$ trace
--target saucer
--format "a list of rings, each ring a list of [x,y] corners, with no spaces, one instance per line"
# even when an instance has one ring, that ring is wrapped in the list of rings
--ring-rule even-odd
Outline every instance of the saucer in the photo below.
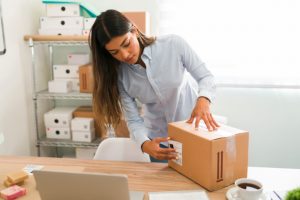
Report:
[[[227,199],[230,200],[243,200],[240,196],[239,198],[238,192],[237,194],[238,188],[236,187],[232,187],[234,188],[229,189],[226,194]],[[263,192],[260,197],[259,200],[271,200],[271,198],[267,194]]]

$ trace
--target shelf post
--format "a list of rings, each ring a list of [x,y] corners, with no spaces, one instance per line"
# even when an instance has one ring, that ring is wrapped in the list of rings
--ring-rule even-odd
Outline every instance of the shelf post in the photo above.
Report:
[[[37,144],[39,140],[40,140],[39,135],[38,118],[37,105],[36,88],[35,70],[35,66],[34,51],[34,46],[33,39],[31,38],[29,38],[29,45],[31,52],[31,63],[32,71],[33,89],[33,96],[35,116],[35,124],[36,128]],[[38,143],[37,145],[38,157],[40,157],[40,146]]]

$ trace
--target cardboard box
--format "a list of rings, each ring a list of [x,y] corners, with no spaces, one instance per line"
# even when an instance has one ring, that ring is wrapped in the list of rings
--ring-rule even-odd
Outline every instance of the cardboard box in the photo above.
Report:
[[[92,84],[93,86],[93,77],[92,66],[90,63],[79,67],[79,71],[80,87],[80,92],[83,93],[92,93],[93,89]]]
[[[147,12],[122,12],[123,16],[124,15],[136,25],[141,32],[148,36],[150,36],[150,14]]]
[[[66,29],[83,29],[83,17],[41,17],[40,20],[40,29],[61,29],[59,30]]]
[[[85,65],[90,62],[90,55],[88,54],[69,54],[68,57],[68,64],[71,65]]]
[[[67,79],[63,78],[54,78],[54,80],[60,80],[71,81],[72,89],[72,91],[79,91],[79,78],[71,78]]]
[[[71,120],[71,130],[74,131],[90,131],[94,129],[94,118],[87,118],[75,117],[75,118]]]
[[[45,126],[52,127],[70,127],[70,123],[72,118],[73,118],[73,112],[78,108],[76,107],[57,107],[44,114],[44,116]]]
[[[57,4],[46,4],[46,10],[47,16],[52,17],[79,17],[80,15],[80,9],[79,4],[68,4],[61,3]]]
[[[97,150],[96,148],[90,148],[92,149],[84,148],[76,148],[76,159],[94,159],[95,154]]]
[[[46,136],[47,138],[58,139],[71,139],[72,136],[71,133],[70,127],[50,127],[46,126]]]
[[[82,31],[82,35],[85,36],[89,36],[90,32],[91,31],[86,29]]]
[[[72,140],[75,141],[88,142],[92,142],[95,138],[95,129],[91,130],[93,131],[72,131]]]
[[[67,93],[71,91],[72,91],[72,83],[71,81],[61,80],[53,80],[48,82],[48,87],[49,93]]]
[[[65,64],[63,65],[53,65],[53,67],[54,79],[59,78],[79,78],[79,69],[80,65],[69,65]]]
[[[96,18],[84,18],[84,29],[88,30],[92,28],[93,25],[96,20]]]
[[[222,188],[234,183],[238,178],[247,178],[248,158],[249,133],[238,129],[221,124],[221,126],[218,131],[208,132],[204,124],[200,123],[198,130],[195,130],[194,124],[189,124],[184,121],[168,123],[168,136],[173,140],[169,142],[169,147],[171,148],[172,141],[177,141],[173,143],[174,148],[181,148],[177,155],[178,155],[179,159],[175,161],[169,161],[168,165],[174,169],[210,191]]]
[[[74,118],[78,117],[85,118],[93,118],[95,119],[94,113],[92,107],[90,106],[82,106],[80,107],[74,111]],[[95,122],[97,121],[94,121],[95,131],[96,138],[97,137],[101,137],[101,131],[99,125]]]
[[[77,36],[81,36],[82,34],[82,29],[72,29],[68,30],[54,29],[39,29],[39,35],[66,35]]]

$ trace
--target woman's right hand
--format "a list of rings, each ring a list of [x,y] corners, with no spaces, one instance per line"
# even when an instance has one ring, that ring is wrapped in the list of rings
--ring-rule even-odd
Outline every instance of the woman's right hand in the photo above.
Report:
[[[160,148],[159,146],[160,142],[165,142],[171,139],[169,138],[157,138],[151,141],[145,141],[142,145],[142,151],[148,154],[154,158],[158,160],[169,160],[178,159],[178,156],[174,155],[170,155],[169,153],[174,152],[179,152],[175,149],[165,148]]]

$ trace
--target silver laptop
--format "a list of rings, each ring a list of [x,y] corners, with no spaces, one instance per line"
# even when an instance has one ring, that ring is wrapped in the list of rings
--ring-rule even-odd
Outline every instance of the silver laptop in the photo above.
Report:
[[[40,196],[42,200],[88,200],[86,199],[93,200],[143,200],[144,192],[137,192],[129,191],[128,182],[127,176],[123,175],[100,174],[96,173],[68,172],[55,171],[37,170],[32,172],[34,176]]]

